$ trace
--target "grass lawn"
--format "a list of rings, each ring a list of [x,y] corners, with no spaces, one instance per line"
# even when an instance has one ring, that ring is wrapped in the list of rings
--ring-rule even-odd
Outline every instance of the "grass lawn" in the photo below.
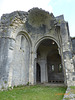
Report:
[[[12,90],[4,91],[0,91],[0,100],[62,100],[63,97],[66,90],[66,87],[54,87],[46,86],[36,85],[34,86],[25,86],[17,87]]]
[[[70,89],[71,87],[71,91],[74,95],[75,93],[75,86],[71,86]]]

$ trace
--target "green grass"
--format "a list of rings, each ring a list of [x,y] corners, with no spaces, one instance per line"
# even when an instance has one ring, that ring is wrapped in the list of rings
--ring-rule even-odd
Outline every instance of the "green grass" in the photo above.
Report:
[[[55,87],[45,86],[37,85],[35,86],[23,86],[15,88],[12,90],[4,91],[0,91],[0,100],[62,100],[63,97],[66,90],[66,87]]]
[[[71,86],[70,89],[71,87],[71,91],[74,95],[75,93],[75,86]]]
[[[69,88],[74,89],[75,89],[75,86],[72,86]]]

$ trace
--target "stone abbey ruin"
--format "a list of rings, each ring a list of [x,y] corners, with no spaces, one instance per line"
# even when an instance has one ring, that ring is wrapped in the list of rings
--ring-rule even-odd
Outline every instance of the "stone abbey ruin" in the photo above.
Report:
[[[50,84],[57,83],[61,83],[65,85],[66,86],[75,86],[75,38],[71,38],[69,32],[68,22],[65,21],[63,15],[56,17],[51,13],[48,12],[38,8],[32,8],[34,9],[30,9],[28,12],[20,11],[16,11],[9,14],[5,14],[1,17],[0,24],[0,89],[4,87],[4,88],[16,86],[21,85],[25,85],[29,83],[31,85],[33,85],[39,83],[52,83]]]

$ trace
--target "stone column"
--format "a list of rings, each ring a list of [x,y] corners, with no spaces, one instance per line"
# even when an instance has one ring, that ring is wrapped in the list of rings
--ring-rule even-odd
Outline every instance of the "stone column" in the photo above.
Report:
[[[7,88],[8,86],[8,53],[9,39],[7,37],[3,36],[2,37],[0,32],[0,90],[2,87]]]
[[[47,62],[46,62],[45,66],[45,70],[46,80],[44,81],[48,82],[48,73]]]
[[[10,39],[9,44],[9,46],[8,50],[9,48],[8,53],[8,70],[7,68],[8,72],[8,86],[11,87],[12,85],[13,72],[13,56],[14,50],[15,40],[14,39]]]
[[[30,55],[30,62],[29,75],[29,83],[30,85],[34,85],[35,81],[34,72],[35,74],[35,70],[34,66],[35,68],[35,63],[36,53],[32,51]]]
[[[34,84],[36,84],[36,70],[37,58],[35,58],[34,63]]]
[[[46,64],[46,60],[45,59],[41,59],[40,63],[41,69],[41,83],[43,83],[47,82],[47,73]]]
[[[73,82],[72,77],[72,72],[74,72],[74,67],[72,59],[72,53],[71,49],[71,45],[70,41],[71,43],[70,39],[68,27],[66,22],[62,22],[60,27],[60,31],[62,42],[62,46],[61,44],[62,48],[62,52],[61,57],[62,55],[62,60],[64,60],[64,64],[63,68],[65,80],[65,84],[68,86],[71,86],[72,84],[72,80]]]

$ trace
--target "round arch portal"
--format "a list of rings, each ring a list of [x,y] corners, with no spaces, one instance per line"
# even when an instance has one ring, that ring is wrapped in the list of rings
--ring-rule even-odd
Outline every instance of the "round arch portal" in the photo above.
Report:
[[[55,39],[55,41],[52,39],[48,37],[47,37],[43,39],[42,39],[37,43],[35,44],[37,44],[36,49],[37,59],[37,63],[41,64],[40,65],[41,73],[40,77],[41,75],[41,83],[46,82],[58,82],[56,83],[64,82],[63,69],[62,65],[61,56],[59,54],[59,47],[60,47],[58,43],[57,45],[58,41],[57,43]],[[49,78],[50,77],[52,78]]]
[[[47,39],[52,40],[56,43],[59,49],[60,49],[60,45],[58,41],[54,38],[50,36],[45,36],[43,37],[36,41],[38,42],[35,43],[35,47],[33,48],[35,48],[35,52],[36,52],[39,46],[42,42],[43,41]]]

